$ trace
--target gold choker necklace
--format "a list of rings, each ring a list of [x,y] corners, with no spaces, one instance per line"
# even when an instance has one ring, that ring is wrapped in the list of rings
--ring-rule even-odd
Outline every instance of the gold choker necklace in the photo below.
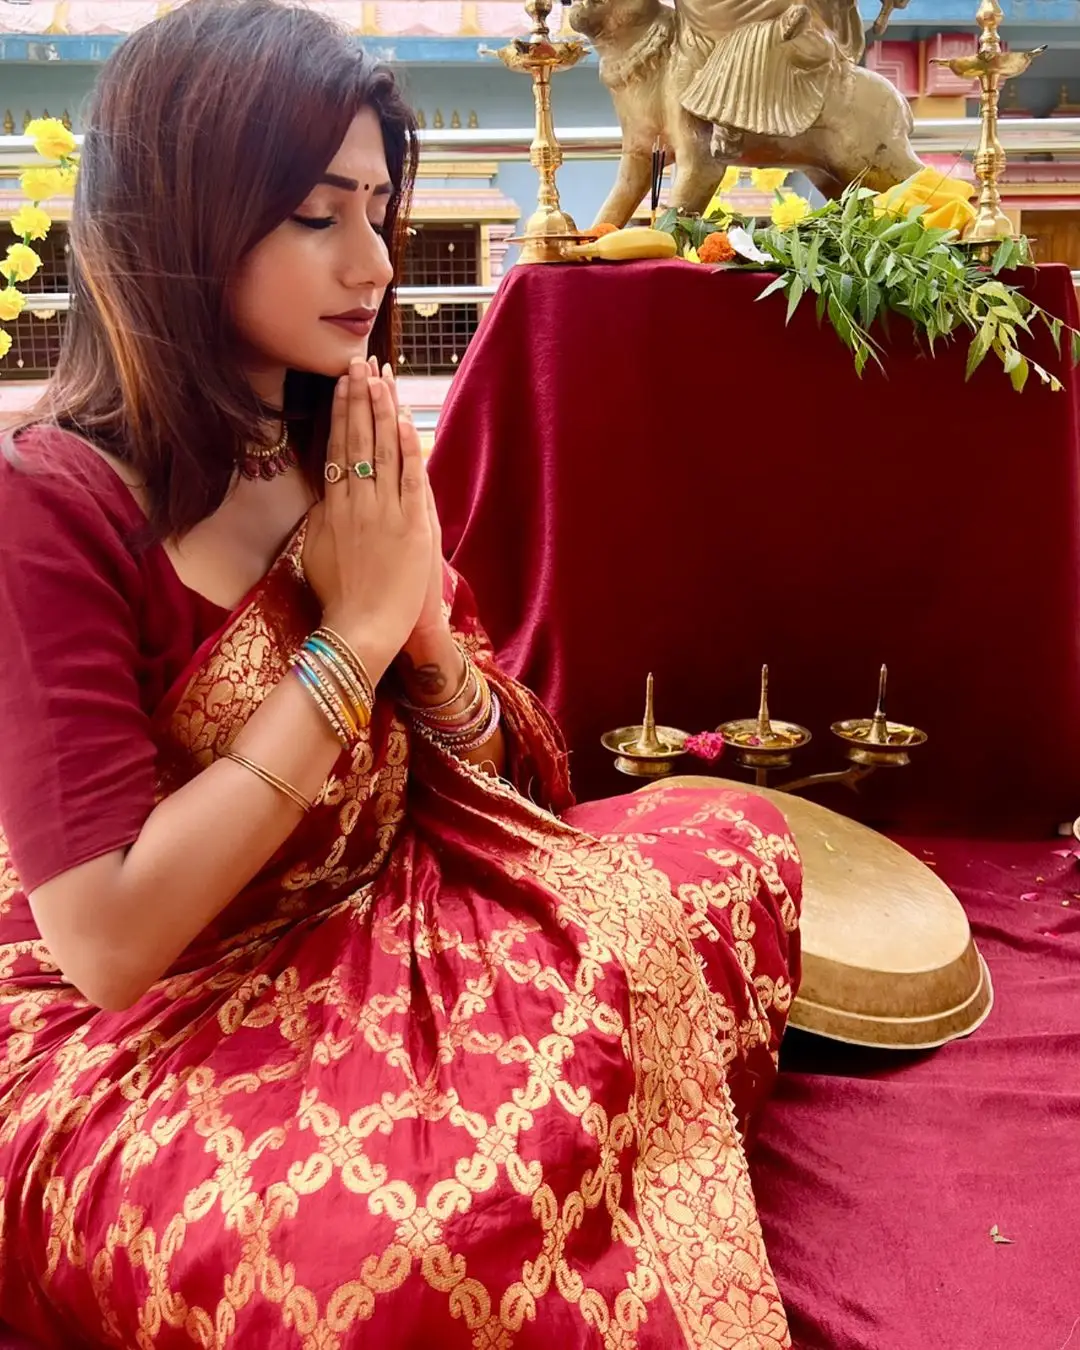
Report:
[[[261,479],[268,481],[296,466],[298,462],[296,455],[290,444],[287,424],[283,422],[281,435],[277,443],[271,447],[248,446],[238,462],[239,472],[243,477],[252,480]]]

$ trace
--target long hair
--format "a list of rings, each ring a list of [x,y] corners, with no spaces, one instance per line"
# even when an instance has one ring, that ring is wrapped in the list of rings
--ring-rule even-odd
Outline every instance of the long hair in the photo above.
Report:
[[[242,446],[264,442],[267,413],[243,374],[229,304],[229,283],[246,254],[300,206],[332,159],[357,113],[371,107],[379,118],[393,191],[385,234],[397,275],[417,158],[416,124],[390,72],[371,63],[345,33],[313,11],[264,0],[191,0],[129,37],[102,69],[89,109],[71,227],[72,305],[59,362],[41,401],[26,421],[45,421],[77,433],[132,467],[146,493],[150,529],[156,538],[180,536],[219,507],[228,490]],[[302,461],[312,475],[323,452],[334,380],[290,371],[283,410]],[[368,349],[381,362],[394,362],[395,312],[391,285],[376,321]]]

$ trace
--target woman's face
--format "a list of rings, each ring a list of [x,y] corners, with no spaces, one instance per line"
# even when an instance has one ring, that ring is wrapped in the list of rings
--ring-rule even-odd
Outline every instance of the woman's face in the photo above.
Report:
[[[285,370],[290,368],[335,377],[345,372],[353,358],[366,356],[371,330],[393,272],[382,230],[392,192],[378,117],[373,110],[365,109],[355,118],[323,177],[293,215],[257,244],[244,259],[231,289],[234,321],[244,345],[243,362],[259,395],[275,403],[280,397]]]

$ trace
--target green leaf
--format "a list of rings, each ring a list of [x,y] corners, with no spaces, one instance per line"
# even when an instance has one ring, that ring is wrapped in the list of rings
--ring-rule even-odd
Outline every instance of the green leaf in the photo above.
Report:
[[[1010,346],[1004,348],[1002,354],[1002,359],[1005,372],[1011,374],[1020,364],[1023,359],[1020,352],[1014,347]]]
[[[999,246],[991,263],[991,271],[996,276],[1010,261],[1014,251],[1012,239],[1004,239]]]
[[[1049,330],[1055,345],[1056,350],[1059,357],[1061,356],[1061,342],[1063,325],[1061,320],[1048,315],[1042,311],[1042,316]]]
[[[695,250],[700,250],[705,238],[712,232],[707,223],[700,218],[694,218],[689,222],[688,229],[692,245]]]
[[[834,295],[829,295],[827,304],[828,316],[841,341],[850,348],[854,348],[853,326],[851,317],[838,298]]]
[[[860,288],[859,301],[859,314],[864,327],[869,328],[876,318],[881,302],[881,291],[871,280],[866,279]]]
[[[665,233],[674,234],[679,224],[679,218],[677,212],[672,208],[668,208],[657,217],[656,229]]]
[[[776,290],[782,290],[787,284],[787,273],[782,273],[778,277],[774,277],[760,294],[759,300],[764,300],[765,296],[770,296]]]
[[[989,351],[993,342],[994,330],[989,328],[984,324],[970,344],[966,367],[965,380],[969,380],[977,367],[982,363]]]
[[[1029,366],[1027,360],[1017,352],[1018,361],[1010,372],[1010,376],[1014,390],[1022,392],[1027,382],[1029,374]]]
[[[1071,330],[1071,359],[1073,365],[1080,365],[1080,331],[1076,330]]]
[[[801,276],[795,275],[792,279],[788,294],[788,303],[785,324],[789,324],[805,292],[805,286]]]

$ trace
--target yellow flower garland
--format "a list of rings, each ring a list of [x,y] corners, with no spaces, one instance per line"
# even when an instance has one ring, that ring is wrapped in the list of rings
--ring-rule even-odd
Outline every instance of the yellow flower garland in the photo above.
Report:
[[[32,138],[37,152],[42,158],[58,160],[57,166],[31,167],[20,178],[20,189],[28,201],[15,212],[10,222],[17,239],[8,249],[0,265],[0,276],[7,282],[0,290],[0,323],[16,320],[26,306],[25,297],[17,285],[32,278],[42,265],[41,257],[31,245],[44,239],[53,222],[40,203],[71,189],[75,180],[78,162],[75,138],[59,119],[46,118],[30,121],[25,133]],[[0,326],[0,361],[11,351],[13,340],[9,330]]]

